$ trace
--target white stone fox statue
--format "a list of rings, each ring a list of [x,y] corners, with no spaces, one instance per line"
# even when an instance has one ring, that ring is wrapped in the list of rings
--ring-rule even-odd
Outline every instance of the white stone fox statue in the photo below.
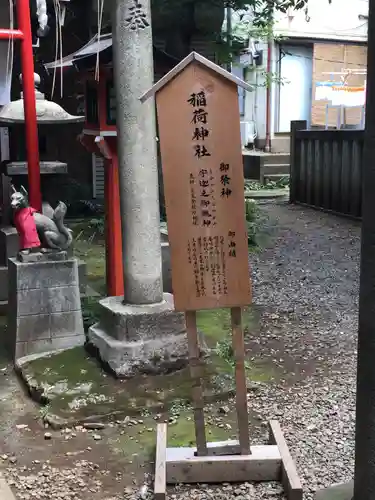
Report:
[[[71,245],[73,240],[72,231],[64,225],[64,219],[67,211],[67,207],[64,202],[59,202],[54,211],[52,209],[50,216],[44,215],[32,209],[32,213],[42,248],[42,249],[58,250],[60,251],[68,249]],[[13,192],[11,196],[11,206],[14,212],[29,208],[28,195],[27,191],[22,186],[19,192],[12,186]]]

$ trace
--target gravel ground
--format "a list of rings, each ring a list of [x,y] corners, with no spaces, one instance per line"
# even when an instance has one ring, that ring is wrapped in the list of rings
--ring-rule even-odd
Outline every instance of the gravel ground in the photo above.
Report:
[[[252,391],[249,400],[251,410],[259,420],[254,440],[259,442],[266,432],[264,423],[270,419],[279,419],[306,491],[305,500],[312,500],[316,489],[334,483],[351,479],[353,464],[354,430],[355,368],[357,314],[359,240],[360,230],[357,223],[322,213],[281,204],[266,204],[264,209],[268,216],[270,237],[264,251],[252,257],[254,300],[261,312],[260,332],[247,336],[248,358],[265,360],[276,372],[274,383],[260,385],[259,390]],[[93,434],[76,431],[73,439],[60,436],[58,445],[55,439],[44,441],[44,430],[36,427],[35,421],[29,422],[34,410],[23,403],[15,404],[22,399],[14,385],[8,394],[0,391],[3,409],[0,413],[0,443],[0,463],[19,500],[47,499],[84,500],[131,500],[148,498],[147,488],[141,486],[148,477],[144,469],[132,480],[123,463],[106,449],[105,435],[118,432],[115,426],[99,432],[97,441]],[[267,499],[280,500],[284,498],[279,484],[256,484],[186,487],[171,489],[169,498],[174,500]],[[3,426],[4,414],[12,409],[11,424]],[[15,422],[21,425],[14,435],[10,432]],[[22,415],[28,419],[22,432]]]
[[[360,224],[300,207],[269,205],[267,210],[272,235],[272,245],[253,261],[254,302],[267,306],[272,302],[274,309],[263,322],[263,338],[258,341],[262,343],[264,353],[290,368],[290,373],[296,374],[289,382],[266,386],[252,401],[252,408],[256,410],[266,419],[275,418],[279,419],[302,479],[306,500],[312,499],[315,490],[335,483],[352,479],[353,466],[356,374],[356,351],[360,232]]]

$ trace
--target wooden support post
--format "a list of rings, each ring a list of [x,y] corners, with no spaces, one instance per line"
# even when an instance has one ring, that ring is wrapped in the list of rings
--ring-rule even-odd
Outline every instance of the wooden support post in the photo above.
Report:
[[[188,341],[189,361],[190,374],[192,382],[192,393],[194,416],[197,453],[198,456],[207,455],[207,446],[205,430],[204,413],[204,405],[203,392],[201,380],[200,361],[200,351],[198,342],[198,338],[196,322],[196,311],[187,311],[185,314]]]
[[[284,487],[288,500],[303,500],[303,492],[301,483],[293,460],[291,456],[280,426],[279,422],[274,420],[269,422],[270,438],[270,445],[277,445],[281,456],[281,481]]]
[[[242,324],[242,312],[240,307],[231,308],[232,339],[233,345],[233,351],[235,359],[235,371],[236,393],[236,404],[240,449],[242,455],[248,455],[250,451],[247,399],[246,376],[245,370],[244,347],[244,338]]]
[[[167,437],[167,423],[162,423],[157,425],[157,442],[156,449],[155,472],[154,495],[154,500],[166,500],[166,459]]]

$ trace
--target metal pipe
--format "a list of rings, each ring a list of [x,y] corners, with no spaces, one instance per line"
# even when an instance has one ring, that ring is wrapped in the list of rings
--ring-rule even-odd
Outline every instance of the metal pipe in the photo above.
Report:
[[[18,27],[23,36],[21,43],[21,56],[22,78],[25,124],[25,131],[27,155],[28,171],[29,197],[30,205],[37,210],[42,211],[41,185],[40,174],[39,154],[35,91],[34,78],[34,67],[32,41],[30,6],[29,0],[16,0],[16,7]]]
[[[271,88],[271,79],[270,77],[272,69],[272,25],[273,17],[272,8],[270,2],[268,2],[269,14],[268,36],[267,55],[267,66],[266,70],[267,74],[266,102],[266,131],[265,150],[270,153],[271,150]]]
[[[229,6],[226,9],[226,34],[227,40],[228,54],[227,71],[230,72],[232,71],[232,10]]]
[[[0,29],[0,40],[12,40],[10,39],[19,40],[23,40],[23,35],[22,31],[18,30],[4,29]]]

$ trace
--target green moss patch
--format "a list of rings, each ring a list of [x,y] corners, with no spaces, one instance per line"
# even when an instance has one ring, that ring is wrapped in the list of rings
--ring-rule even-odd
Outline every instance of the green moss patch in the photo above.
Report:
[[[155,415],[163,415],[166,419],[178,415],[173,424],[178,431],[173,439],[189,440],[194,428],[191,419],[181,418],[179,414],[190,410],[191,398],[191,380],[188,368],[166,375],[152,376],[140,375],[128,380],[120,380],[105,372],[97,360],[89,355],[84,348],[78,347],[73,349],[32,360],[22,365],[20,372],[30,390],[32,397],[42,403],[41,415],[45,418],[55,415],[61,424],[82,422],[94,419],[101,419],[116,415],[116,418],[142,415],[146,418],[154,419]],[[234,380],[234,365],[230,354],[231,342],[230,313],[227,309],[198,312],[198,327],[205,337],[210,348],[210,354],[203,364],[201,373],[206,405],[218,401],[224,401],[235,393]],[[274,376],[270,367],[263,366],[261,361],[252,361],[246,364],[248,380],[252,382],[266,382],[272,380]],[[259,313],[255,308],[248,307],[244,310],[243,323],[245,331],[258,329]]]
[[[156,423],[154,417],[146,417],[138,422],[134,421],[135,425],[125,425],[124,430],[116,436],[112,436],[108,439],[108,443],[113,452],[125,456],[126,458],[143,457],[153,457],[156,444]],[[190,410],[184,410],[177,419],[168,423],[168,447],[195,446],[195,435],[193,415]],[[223,441],[237,438],[235,413],[231,413],[220,419],[220,422],[215,423],[210,419],[206,419],[206,435],[208,441]],[[210,407],[209,412],[218,413],[218,405],[215,407]]]
[[[42,415],[53,414],[65,421],[80,422],[94,418],[107,417],[111,415],[133,415],[161,413],[167,413],[176,401],[181,401],[185,404],[189,404],[191,396],[191,382],[188,368],[167,375],[151,376],[138,376],[128,380],[119,380],[106,373],[94,358],[90,357],[83,348],[75,348],[66,351],[29,361],[20,368],[22,377],[26,382],[33,397],[45,406],[41,411]],[[213,401],[233,394],[233,377],[227,373],[226,367],[213,356],[202,369],[202,378],[206,401]]]

